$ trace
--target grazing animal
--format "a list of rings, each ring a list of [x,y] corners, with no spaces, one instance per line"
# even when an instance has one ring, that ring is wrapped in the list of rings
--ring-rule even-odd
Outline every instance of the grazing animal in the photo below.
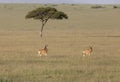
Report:
[[[38,52],[39,57],[40,56],[45,55],[46,56],[48,51],[48,47],[47,49],[48,45],[44,45],[46,46],[42,49],[39,49]]]
[[[89,55],[90,56],[93,51],[93,49],[90,45],[89,49],[87,49],[83,51],[82,52],[83,56]]]

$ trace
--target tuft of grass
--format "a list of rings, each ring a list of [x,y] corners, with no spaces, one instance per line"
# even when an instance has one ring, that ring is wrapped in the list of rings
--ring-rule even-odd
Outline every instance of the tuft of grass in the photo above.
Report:
[[[0,78],[0,82],[14,82],[12,79],[4,78]]]

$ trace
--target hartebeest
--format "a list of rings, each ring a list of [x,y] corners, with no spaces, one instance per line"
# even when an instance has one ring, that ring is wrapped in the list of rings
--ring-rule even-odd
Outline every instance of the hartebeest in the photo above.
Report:
[[[83,51],[82,52],[83,56],[89,55],[90,56],[93,51],[93,49],[90,45],[89,49],[87,49]]]
[[[39,57],[40,56],[45,55],[46,56],[48,51],[48,47],[47,49],[48,45],[44,45],[46,46],[42,49],[39,49],[38,52]]]

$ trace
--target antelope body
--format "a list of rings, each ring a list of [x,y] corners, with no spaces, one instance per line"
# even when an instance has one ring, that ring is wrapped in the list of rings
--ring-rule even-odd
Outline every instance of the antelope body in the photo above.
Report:
[[[90,56],[93,51],[93,48],[92,47],[88,47],[90,48],[83,51],[82,52],[83,56],[89,55]]]
[[[39,49],[38,52],[39,57],[40,56],[45,55],[46,57],[48,50],[47,46],[49,45],[44,45],[46,46],[42,49]]]

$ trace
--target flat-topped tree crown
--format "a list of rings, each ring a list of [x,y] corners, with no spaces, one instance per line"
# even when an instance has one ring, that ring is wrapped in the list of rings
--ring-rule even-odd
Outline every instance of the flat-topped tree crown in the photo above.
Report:
[[[64,12],[60,11],[57,10],[57,9],[50,7],[42,7],[38,8],[29,12],[28,13],[25,18],[27,19],[30,18],[28,19],[32,18],[38,20],[40,20],[42,23],[41,33],[41,37],[42,37],[42,33],[44,25],[46,24],[49,19],[68,19],[68,17]]]

